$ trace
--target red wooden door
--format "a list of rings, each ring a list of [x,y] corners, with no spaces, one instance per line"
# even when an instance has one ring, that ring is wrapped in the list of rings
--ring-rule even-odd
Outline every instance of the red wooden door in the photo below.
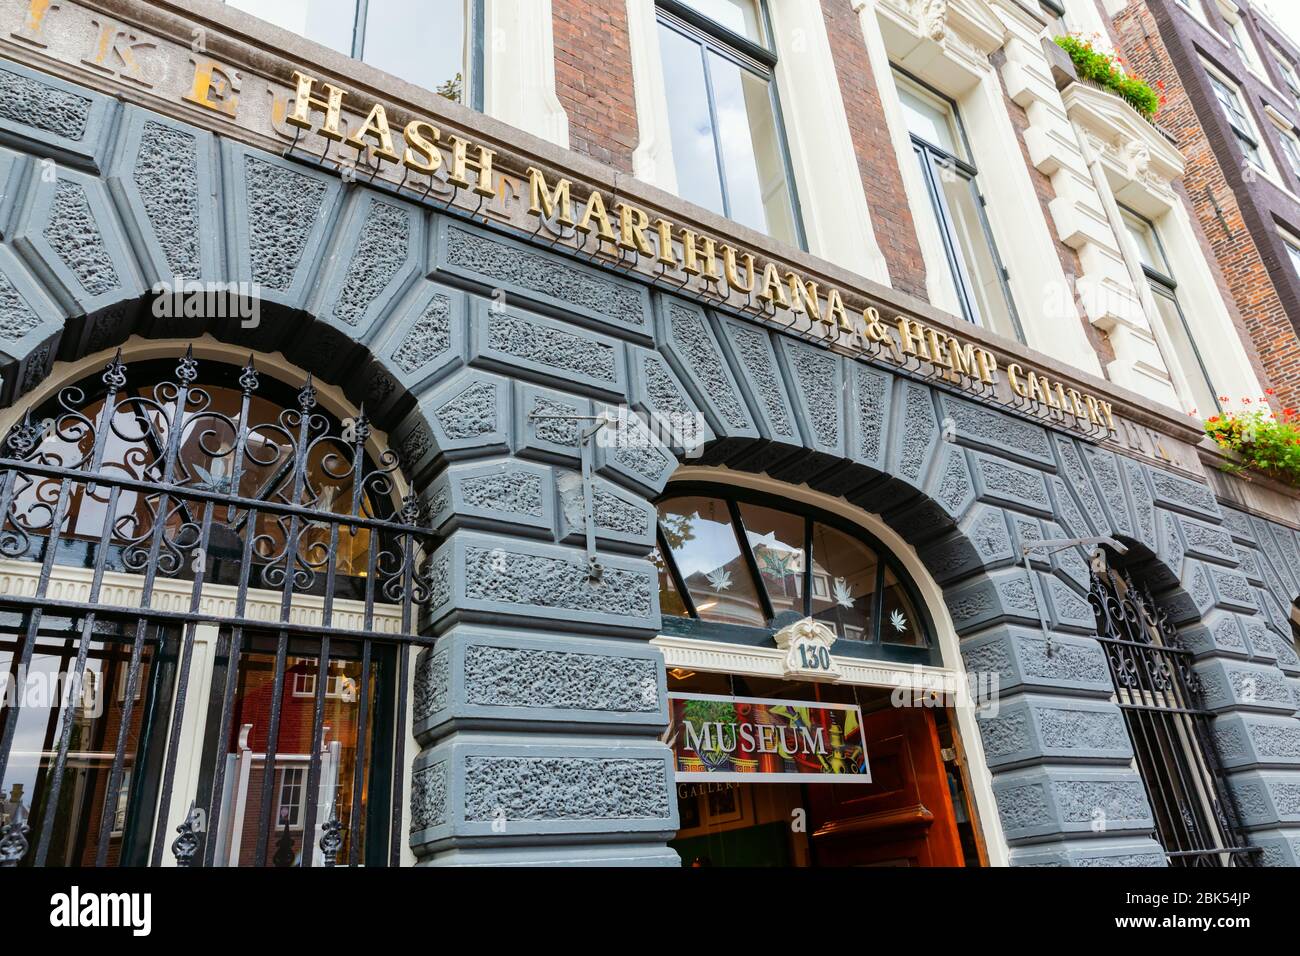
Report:
[[[871,784],[811,784],[808,788],[816,864],[832,866],[866,865],[883,866],[962,866],[964,861],[932,710],[925,708],[889,708],[864,716],[863,731],[872,778]]]

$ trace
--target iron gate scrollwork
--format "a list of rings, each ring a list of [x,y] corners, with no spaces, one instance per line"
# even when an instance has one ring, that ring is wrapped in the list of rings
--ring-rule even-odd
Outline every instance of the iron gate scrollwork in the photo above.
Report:
[[[1200,705],[1200,679],[1191,666],[1193,653],[1182,646],[1165,610],[1129,572],[1108,565],[1105,550],[1094,554],[1089,600],[1097,621],[1097,636],[1105,652],[1115,689],[1156,825],[1156,834],[1171,866],[1250,866],[1257,848],[1246,846],[1240,836],[1239,815],[1209,733],[1212,714]]]
[[[415,634],[429,592],[429,559],[438,541],[411,492],[398,503],[400,461],[392,451],[367,455],[371,427],[364,413],[341,423],[320,409],[311,377],[289,401],[270,401],[253,361],[201,381],[191,348],[173,371],[132,389],[119,351],[93,388],[64,387],[47,419],[28,414],[7,434],[0,458],[0,678],[7,681],[0,722],[0,864],[161,862],[168,847],[179,866],[229,863],[322,865],[399,862],[409,651],[433,640]],[[57,674],[65,691],[56,700],[29,701],[33,661],[39,674]],[[214,633],[209,683],[196,664],[196,632]],[[370,803],[386,793],[387,834]],[[192,703],[202,730],[186,725],[187,701]],[[188,808],[174,833],[173,801]],[[305,753],[286,753],[283,741],[296,739]],[[207,687],[206,715],[197,707]]]

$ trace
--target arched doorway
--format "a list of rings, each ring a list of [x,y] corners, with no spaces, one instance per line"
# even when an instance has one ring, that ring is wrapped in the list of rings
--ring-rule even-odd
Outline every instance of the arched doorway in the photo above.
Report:
[[[990,862],[981,814],[994,812],[987,802],[977,810],[980,766],[967,760],[963,732],[974,741],[972,700],[953,647],[944,647],[931,607],[901,554],[907,545],[886,542],[866,528],[867,515],[804,489],[706,468],[693,468],[667,486],[658,501],[659,528],[655,561],[660,571],[661,645],[667,659],[670,721],[667,739],[674,749],[681,828],[672,844],[687,866],[796,865],[962,866]]]
[[[29,864],[321,865],[398,863],[405,764],[409,657],[425,589],[420,576],[436,536],[418,525],[420,509],[406,491],[395,454],[368,450],[371,427],[362,412],[342,419],[321,407],[313,380],[289,382],[262,373],[252,355],[245,364],[195,359],[188,350],[167,360],[123,361],[120,351],[100,374],[84,377],[28,409],[0,448],[0,659],[10,690],[0,712],[0,775],[8,861]]]

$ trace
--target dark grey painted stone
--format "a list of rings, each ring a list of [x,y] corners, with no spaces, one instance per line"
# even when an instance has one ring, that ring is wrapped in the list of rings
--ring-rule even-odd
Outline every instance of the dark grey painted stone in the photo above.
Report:
[[[623,344],[617,340],[577,326],[496,302],[476,297],[470,303],[470,362],[496,371],[607,399],[622,400],[628,391],[629,384]]]
[[[661,653],[651,645],[634,642],[617,642],[494,628],[457,626],[439,638],[435,647],[422,652],[416,665],[412,711],[414,736],[426,746],[455,731],[560,732],[658,735],[667,723],[666,677]]]
[[[6,59],[0,66],[0,142],[42,156],[48,156],[98,172],[105,154],[117,104],[109,97],[21,65]]]
[[[123,219],[146,285],[182,279],[224,282],[226,271],[221,214],[218,202],[216,143],[212,133],[133,106],[124,107],[123,128],[119,135],[107,180],[111,193],[123,211]],[[188,335],[174,318],[166,320],[172,327],[157,334]]]
[[[432,269],[453,279],[472,282],[485,291],[501,290],[509,303],[517,298],[569,320],[580,321],[604,332],[613,332],[649,343],[653,334],[649,289],[562,255],[550,254],[518,241],[439,215],[435,220]]]

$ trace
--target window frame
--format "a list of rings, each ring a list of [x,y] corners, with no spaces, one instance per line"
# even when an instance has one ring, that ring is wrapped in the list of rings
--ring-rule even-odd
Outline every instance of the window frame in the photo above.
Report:
[[[1215,412],[1221,414],[1223,410],[1217,389],[1206,365],[1203,356],[1176,291],[1178,284],[1173,276],[1141,262],[1142,269],[1153,296],[1162,296],[1173,304],[1183,332],[1194,356],[1202,379],[1213,401]],[[1170,267],[1169,257],[1155,223],[1137,211],[1122,204],[1118,204],[1121,218],[1136,220],[1148,232],[1154,243],[1157,252],[1166,269]],[[1194,405],[1199,405],[1192,396],[1180,396]],[[1184,376],[1190,374],[1193,370],[1183,369]],[[1177,361],[1177,354],[1171,358]]]
[[[953,280],[962,318],[974,325],[998,333],[978,311],[973,284],[967,265],[961,257],[951,213],[946,198],[935,179],[933,159],[949,166],[965,179],[975,199],[982,232],[997,271],[998,282],[1011,319],[1013,336],[1019,342],[1026,343],[1025,333],[1010,285],[1010,275],[996,243],[987,212],[987,203],[976,181],[978,170],[973,163],[907,130],[914,154],[918,156],[924,186],[939,224],[940,238]],[[938,99],[947,109],[959,144],[968,157],[974,155],[957,102],[896,64],[890,64],[897,77],[905,81],[904,85],[918,89],[922,95]]]
[[[470,34],[471,40],[466,71],[469,75],[465,94],[461,104],[481,113],[484,107],[485,47],[484,39],[485,17],[485,0],[463,0],[466,8],[466,30]],[[350,50],[344,54],[359,62],[364,62],[365,29],[370,0],[351,0],[353,7],[353,18]],[[382,63],[368,63],[374,68],[391,73]],[[234,7],[249,15],[263,19],[256,13],[241,7]],[[295,34],[313,42],[322,42],[304,34]]]
[[[1238,142],[1238,148],[1246,162],[1255,167],[1258,171],[1271,178],[1274,174],[1270,167],[1266,144],[1250,110],[1250,105],[1243,97],[1240,85],[1229,79],[1207,61],[1202,61],[1213,97]],[[1230,107],[1219,94],[1220,89],[1229,93],[1237,108]],[[1251,144],[1259,161],[1242,147],[1244,143]],[[1236,120],[1240,120],[1246,128],[1239,126]]]
[[[758,9],[760,26],[767,45],[758,43],[732,30],[679,0],[654,0],[656,25],[668,28],[699,45],[723,209],[719,214],[733,222],[727,172],[720,146],[714,88],[707,52],[712,52],[731,63],[763,79],[766,83],[777,134],[777,147],[787,186],[787,193],[794,229],[793,244],[802,251],[808,251],[807,238],[776,76],[777,54],[771,45],[773,32],[767,0],[753,0]]]
[[[1300,105],[1300,76],[1297,72],[1296,68],[1271,39],[1266,39],[1270,55],[1274,65],[1281,77],[1283,90],[1290,94],[1294,105]]]
[[[662,614],[661,633],[747,645],[766,643],[775,632],[773,609],[739,512],[739,504],[752,504],[804,519],[804,551],[807,556],[803,576],[804,617],[811,616],[813,564],[812,555],[812,528],[818,523],[851,537],[873,551],[877,559],[875,588],[872,595],[871,638],[860,641],[836,637],[831,652],[839,656],[944,667],[935,621],[912,576],[892,550],[868,530],[850,520],[789,497],[729,484],[698,479],[670,483],[656,499],[656,506],[672,499],[697,496],[717,499],[725,503],[741,555],[756,586],[760,606],[769,624],[762,626],[721,623],[700,618],[656,517],[656,547],[688,615]],[[882,641],[885,573],[889,570],[915,611],[917,633],[924,643],[912,645]]]

